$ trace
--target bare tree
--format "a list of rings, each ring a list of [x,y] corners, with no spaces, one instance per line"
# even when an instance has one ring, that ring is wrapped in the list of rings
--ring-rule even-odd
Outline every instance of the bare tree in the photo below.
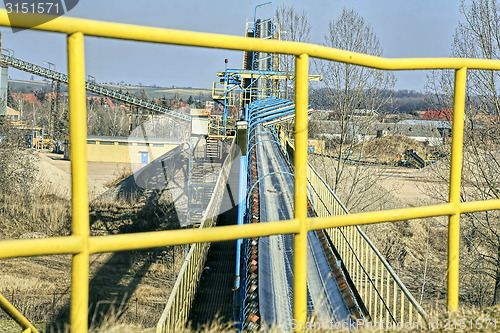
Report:
[[[353,153],[360,156],[364,154],[364,143],[369,137],[374,125],[377,121],[377,115],[381,110],[391,99],[390,89],[394,87],[396,79],[392,73],[338,62],[315,61],[318,73],[323,76],[323,81],[328,92],[327,101],[328,108],[334,111],[334,118],[339,135],[335,139],[335,145],[329,154],[333,157],[329,161],[329,165],[322,168],[331,169],[324,173],[333,190],[338,193],[343,201],[350,209],[359,210],[367,209],[372,205],[367,205],[368,201],[363,196],[370,192],[368,188],[375,183],[376,178],[380,176],[380,171],[376,171],[360,164],[349,165],[344,162],[351,159]],[[372,28],[366,23],[362,17],[353,10],[344,9],[338,19],[329,23],[329,30],[325,37],[325,45],[334,48],[378,56],[382,56],[382,49],[379,41]],[[381,198],[373,197],[370,203],[374,203]]]
[[[462,201],[500,199],[500,124],[499,120],[500,106],[498,91],[500,75],[499,71],[469,70],[466,94],[466,121],[465,121],[462,186]],[[500,215],[497,211],[464,214],[462,236],[463,245],[461,258],[474,264],[470,267],[462,265],[461,270],[472,277],[469,281],[475,284],[479,281],[484,282],[489,290],[490,297],[485,297],[474,292],[475,288],[467,296],[470,301],[479,305],[500,304]],[[465,21],[459,23],[452,47],[452,55],[456,57],[494,59],[500,59],[500,6],[496,0],[472,0],[467,2],[462,1],[460,9]],[[449,71],[433,72],[428,78],[427,88],[433,93],[435,104],[439,107],[451,107],[453,95],[453,74]],[[447,180],[446,169],[440,176],[443,180]]]
[[[104,105],[96,101],[92,101],[87,102],[88,134],[90,135],[115,136],[127,136],[129,127],[129,116],[124,108],[120,107],[112,108],[105,104]]]
[[[309,42],[310,36],[311,26],[308,21],[307,16],[305,11],[298,13],[293,7],[289,7],[284,4],[276,9],[276,17],[278,24],[278,38],[282,40],[301,42]],[[295,60],[294,56],[288,55],[280,55],[279,59],[280,63],[279,65],[280,71],[286,72],[287,78],[284,80],[280,80],[280,90],[284,91],[284,99],[290,99],[291,88],[290,87],[290,81],[293,79],[295,67]]]

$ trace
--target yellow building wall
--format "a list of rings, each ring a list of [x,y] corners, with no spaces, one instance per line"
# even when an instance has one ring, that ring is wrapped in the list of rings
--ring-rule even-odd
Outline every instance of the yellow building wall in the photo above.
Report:
[[[137,143],[97,141],[87,141],[87,154],[89,162],[105,162],[122,163],[141,164],[142,152],[148,152],[148,163],[159,157],[178,146],[178,144],[170,143],[153,143],[145,144]],[[96,142],[94,143],[88,143],[90,142]]]
[[[319,154],[323,154],[325,151],[325,141],[323,140],[308,139],[308,147],[314,148],[314,151],[312,152]]]

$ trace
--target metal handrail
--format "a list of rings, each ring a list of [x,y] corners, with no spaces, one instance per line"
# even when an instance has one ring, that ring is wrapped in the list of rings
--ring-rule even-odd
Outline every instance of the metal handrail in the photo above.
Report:
[[[208,250],[209,243],[197,243],[192,245],[179,272],[177,279],[171,292],[166,306],[157,324],[156,332],[160,333],[173,331],[186,325],[188,319],[188,315],[194,297],[198,279],[202,271]],[[210,201],[203,215],[199,229],[212,227],[216,216],[215,212],[218,211],[220,205],[231,166],[238,148],[234,138],[231,142],[230,151],[223,164],[221,169]],[[179,305],[179,300],[183,300],[181,305]]]
[[[426,313],[420,305],[414,298],[413,296],[408,290],[397,274],[378,249],[373,243],[362,229],[358,226],[354,226],[357,230],[361,236],[375,253],[385,267],[409,300],[423,318],[426,318]],[[348,210],[345,206],[342,201],[339,200],[337,196],[326,182],[308,162],[310,168],[321,181],[328,190],[330,194],[334,197],[337,202],[346,214],[350,214]]]
[[[423,309],[406,287],[397,274],[377,248],[369,238],[362,230],[359,226],[354,226],[358,232],[375,254],[389,273],[408,300],[415,308],[421,317],[425,320],[426,314]],[[326,189],[328,194],[334,198],[336,204],[342,209],[345,214],[350,214],[348,210],[328,184],[318,173],[308,161],[308,170],[312,171],[317,178]],[[329,212],[329,215],[334,215],[334,213],[328,209],[327,205],[323,199],[324,199],[318,192],[315,186],[309,181],[310,186],[315,192],[320,201]],[[351,249],[362,270],[366,271],[346,236],[343,231],[339,229],[339,230],[345,239],[348,245]],[[285,132],[280,131],[277,135],[279,138],[281,133],[284,133],[281,136],[284,142],[280,145],[283,147],[287,144],[294,148],[293,144],[289,139]],[[391,312],[383,299],[383,295],[378,294],[381,299],[389,312]],[[371,282],[372,278],[367,275]],[[389,314],[394,318],[393,313]],[[378,292],[377,288],[374,286],[376,291]],[[310,191],[311,199],[312,195]]]
[[[23,330],[34,333],[38,333],[38,330],[18,311],[1,293],[0,296],[0,308],[1,308],[14,320],[23,328]]]

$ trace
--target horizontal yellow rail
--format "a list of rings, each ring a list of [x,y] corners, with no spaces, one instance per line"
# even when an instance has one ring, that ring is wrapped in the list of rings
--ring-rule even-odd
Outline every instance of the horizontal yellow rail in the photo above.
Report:
[[[281,234],[290,234],[299,232],[299,226],[297,220],[288,220],[272,223],[237,226],[221,226],[203,230],[197,229],[189,229],[160,231],[117,235],[89,237],[89,253],[95,253],[130,250],[196,243],[232,240],[241,238],[258,237]],[[413,219],[451,215],[459,213],[466,213],[500,209],[500,200],[463,202],[458,205],[447,203],[438,205],[406,208],[349,214],[350,215],[308,218],[306,227],[309,231],[335,227],[399,221]],[[57,254],[74,254],[80,252],[82,248],[82,243],[78,237],[72,236],[41,239],[21,240],[5,240],[0,242],[0,258],[22,257]]]
[[[389,70],[454,69],[466,68],[471,69],[477,69],[500,70],[500,61],[483,59],[445,58],[385,58],[357,53],[313,44],[284,41],[259,39],[227,35],[158,28],[66,17],[58,17],[48,22],[35,27],[30,26],[42,15],[32,14],[9,14],[15,17],[16,27],[45,31],[59,32],[69,34],[80,32],[87,36],[104,37],[108,38],[148,42],[209,48],[276,53],[295,55],[307,54],[311,57],[348,63],[368,67]],[[11,26],[6,10],[2,9],[0,13],[0,26]]]
[[[323,46],[293,42],[247,38],[235,36],[196,32],[166,29],[97,21],[64,17],[59,17],[33,28],[30,23],[36,20],[39,15],[31,14],[23,14],[21,18],[16,18],[17,26],[27,28],[71,34],[78,31],[86,35],[91,36],[169,44],[204,47],[211,48],[279,53],[294,55],[307,54],[312,57],[350,63],[363,66],[389,70],[420,69],[458,69],[464,67],[472,69],[485,69],[500,70],[500,64],[496,61],[479,59],[441,58],[429,58],[425,59],[419,58],[389,59],[330,48]],[[0,10],[0,25],[9,26],[9,19],[5,10]]]
[[[390,59],[367,55],[311,44],[250,38],[131,25],[64,17],[59,17],[33,28],[34,22],[39,22],[43,15],[27,14],[15,15],[15,27],[63,33],[67,34],[70,111],[70,135],[72,170],[72,236],[39,240],[12,240],[0,242],[0,258],[66,253],[73,254],[70,327],[72,332],[87,332],[88,286],[88,259],[90,252],[115,251],[190,243],[197,243],[287,233],[295,234],[294,279],[294,317],[299,322],[306,322],[305,280],[302,267],[306,267],[305,244],[305,231],[319,229],[445,215],[449,216],[448,291],[448,305],[450,310],[456,311],[458,303],[458,262],[459,222],[461,213],[495,209],[500,209],[500,200],[459,203],[460,192],[466,70],[472,69],[500,70],[500,60],[448,58],[418,58]],[[300,139],[295,151],[295,215],[294,220],[245,226],[219,227],[207,230],[182,230],[99,237],[89,237],[86,156],[86,123],[84,61],[84,36],[100,37],[147,42],[224,49],[288,54],[296,56],[296,86],[295,93],[296,119],[302,119],[295,130],[295,136]],[[454,117],[453,121],[449,203],[440,205],[311,219],[305,217],[307,190],[306,186],[307,154],[307,122],[308,88],[306,83],[308,76],[308,61],[310,57],[387,70],[455,69]],[[3,8],[0,12],[0,26],[12,26],[7,13]]]
[[[83,242],[81,238],[76,236],[68,236],[64,237],[56,237],[40,239],[27,239],[5,240],[0,241],[0,258],[24,257],[59,254],[74,254],[81,251]]]

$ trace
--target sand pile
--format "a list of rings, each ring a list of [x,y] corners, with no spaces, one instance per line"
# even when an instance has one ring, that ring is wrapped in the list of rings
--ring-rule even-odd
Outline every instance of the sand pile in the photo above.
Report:
[[[387,162],[394,161],[399,156],[409,149],[416,151],[418,155],[425,159],[427,153],[427,149],[424,144],[406,136],[396,134],[370,140],[364,146],[364,151],[367,156],[377,157],[379,161],[389,163]]]
[[[51,158],[52,157],[42,154],[35,154],[38,161],[37,164],[37,176],[38,186],[40,190],[60,196],[69,199],[71,198],[71,175],[70,162]],[[89,173],[88,182],[89,198],[92,199],[105,192],[108,189],[103,185],[107,181],[100,179],[104,177],[98,177]],[[112,173],[106,178],[111,178],[115,177],[113,173]]]
[[[68,199],[71,197],[71,175],[62,170],[51,163],[52,162],[50,158],[42,154],[36,154],[38,161],[37,179],[40,190],[49,192]]]

